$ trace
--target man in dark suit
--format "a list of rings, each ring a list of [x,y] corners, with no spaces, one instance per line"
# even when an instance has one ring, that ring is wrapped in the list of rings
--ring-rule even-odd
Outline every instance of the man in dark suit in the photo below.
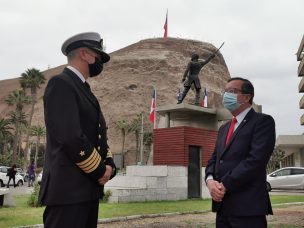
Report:
[[[46,206],[43,217],[44,228],[61,227],[85,228],[97,226],[99,199],[103,196],[103,185],[116,174],[116,170],[107,141],[107,129],[105,120],[100,108],[98,101],[91,91],[86,80],[100,74],[103,68],[103,64],[109,61],[110,56],[103,51],[102,40],[98,33],[89,32],[78,34],[66,40],[62,46],[62,53],[67,56],[68,64],[61,74],[55,76],[49,81],[44,93],[44,111],[47,134],[47,146],[43,174],[39,196],[39,201]]]
[[[223,100],[224,106],[232,113],[233,117],[232,121],[228,122],[219,129],[218,136],[214,152],[205,170],[207,186],[211,195],[213,201],[212,206],[212,211],[217,212],[216,219],[216,228],[260,228],[267,227],[266,215],[272,214],[272,210],[268,192],[266,188],[266,167],[274,148],[275,140],[275,124],[273,118],[268,115],[260,113],[256,113],[251,106],[253,101],[254,93],[254,88],[249,80],[241,78],[231,78],[226,85]]]
[[[213,52],[205,61],[199,60],[198,54],[193,54],[191,58],[191,60],[188,64],[183,76],[182,82],[184,82],[184,89],[182,94],[178,97],[178,101],[177,104],[178,104],[182,103],[188,92],[191,86],[194,85],[196,91],[195,104],[195,105],[199,105],[200,92],[201,88],[199,77],[199,74],[202,68],[208,63],[216,56]]]

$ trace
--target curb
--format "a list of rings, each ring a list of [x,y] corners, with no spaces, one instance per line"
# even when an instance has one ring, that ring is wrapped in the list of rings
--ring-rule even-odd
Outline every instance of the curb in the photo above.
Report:
[[[202,214],[207,213],[212,211],[210,210],[206,210],[202,211],[192,211],[178,212],[174,212],[159,214],[155,214],[135,215],[119,217],[109,218],[102,219],[98,219],[98,224],[105,224],[115,222],[120,222],[138,219],[152,218],[159,217],[166,217],[178,215],[197,214]],[[300,205],[304,204],[304,202],[292,202],[290,203],[284,203],[272,204],[272,206],[282,206],[287,205],[285,206],[292,205]],[[15,228],[42,228],[44,227],[43,224],[35,224],[37,225],[22,226],[12,227]]]

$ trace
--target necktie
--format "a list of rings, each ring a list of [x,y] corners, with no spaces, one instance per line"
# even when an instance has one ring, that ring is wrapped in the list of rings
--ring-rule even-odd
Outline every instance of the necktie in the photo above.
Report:
[[[91,89],[89,83],[88,84],[85,80],[84,84],[87,89],[91,92]]]
[[[235,117],[234,116],[231,122],[229,130],[227,136],[226,141],[226,145],[227,145],[234,131],[234,128],[237,121]]]

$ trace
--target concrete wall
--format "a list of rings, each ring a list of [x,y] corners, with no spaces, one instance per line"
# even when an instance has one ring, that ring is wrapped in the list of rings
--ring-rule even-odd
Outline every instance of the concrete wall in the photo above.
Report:
[[[127,168],[126,175],[118,175],[107,183],[105,186],[105,191],[109,189],[112,193],[109,199],[109,202],[132,202],[137,201],[172,200],[180,200],[187,199],[188,195],[188,178],[187,167],[179,166],[128,166]],[[203,180],[202,189],[202,198],[209,198],[210,196]]]

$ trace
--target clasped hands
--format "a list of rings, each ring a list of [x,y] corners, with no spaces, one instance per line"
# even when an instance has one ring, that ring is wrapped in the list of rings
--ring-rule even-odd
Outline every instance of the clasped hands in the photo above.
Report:
[[[207,181],[207,186],[209,190],[211,196],[213,200],[217,202],[221,202],[226,192],[226,190],[225,186],[221,183],[215,180],[211,179]]]
[[[112,167],[108,165],[106,165],[106,170],[103,176],[99,179],[98,178],[98,182],[101,186],[102,185],[106,184],[109,180],[112,174]]]

